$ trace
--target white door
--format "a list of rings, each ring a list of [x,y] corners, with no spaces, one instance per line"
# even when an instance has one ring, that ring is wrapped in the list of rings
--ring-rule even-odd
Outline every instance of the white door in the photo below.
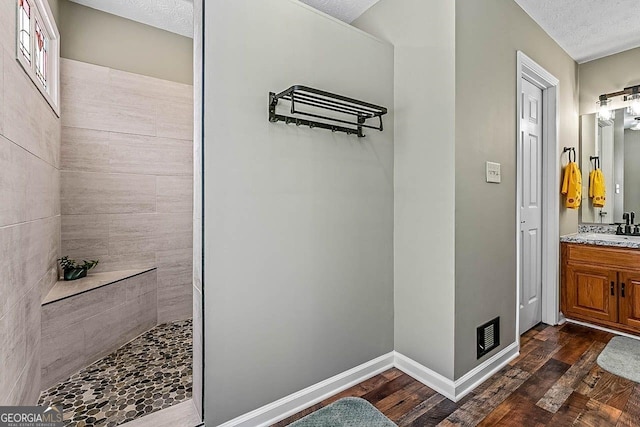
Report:
[[[541,296],[542,286],[542,194],[542,149],[543,145],[542,136],[542,90],[522,78],[522,92],[521,96],[522,108],[520,144],[521,186],[518,190],[521,196],[520,215],[520,252],[521,256],[520,299],[520,335],[540,323],[542,315],[542,300]]]

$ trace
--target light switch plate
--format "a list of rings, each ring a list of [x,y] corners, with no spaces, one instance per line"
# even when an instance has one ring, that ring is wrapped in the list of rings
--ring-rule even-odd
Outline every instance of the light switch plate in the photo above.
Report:
[[[487,161],[486,164],[486,183],[501,183],[501,164]]]

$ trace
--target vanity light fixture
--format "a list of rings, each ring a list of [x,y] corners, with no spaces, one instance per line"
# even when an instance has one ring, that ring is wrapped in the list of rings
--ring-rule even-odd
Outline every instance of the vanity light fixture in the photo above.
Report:
[[[636,116],[640,116],[640,93],[635,93],[626,97],[626,100],[630,102],[628,109],[629,114],[632,115]]]
[[[626,107],[630,115],[640,116],[640,85],[635,86],[627,87],[620,91],[600,95],[597,102],[598,112],[598,118],[605,121],[609,121],[613,118],[612,103],[612,98],[619,97],[623,97],[624,101],[630,104]]]
[[[598,118],[604,121],[608,121],[612,119],[613,113],[610,108],[611,104],[611,101],[607,99],[607,95],[601,95],[600,100],[596,103],[598,107]]]

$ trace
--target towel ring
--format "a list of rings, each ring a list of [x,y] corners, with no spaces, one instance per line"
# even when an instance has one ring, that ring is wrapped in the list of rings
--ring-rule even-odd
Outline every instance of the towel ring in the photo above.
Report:
[[[575,162],[577,158],[575,147],[564,147],[563,153],[567,152],[567,151],[569,152],[568,159],[569,157],[569,162]],[[572,152],[573,154],[573,159],[572,161],[571,154]]]

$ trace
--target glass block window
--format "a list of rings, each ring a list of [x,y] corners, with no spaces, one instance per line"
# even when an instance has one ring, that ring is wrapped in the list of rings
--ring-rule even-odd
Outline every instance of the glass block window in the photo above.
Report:
[[[15,0],[17,7],[16,58],[57,115],[59,116],[59,55],[60,51],[59,34],[47,0]]]
[[[30,64],[31,61],[31,8],[29,2],[26,0],[18,0],[18,45],[19,51]]]

